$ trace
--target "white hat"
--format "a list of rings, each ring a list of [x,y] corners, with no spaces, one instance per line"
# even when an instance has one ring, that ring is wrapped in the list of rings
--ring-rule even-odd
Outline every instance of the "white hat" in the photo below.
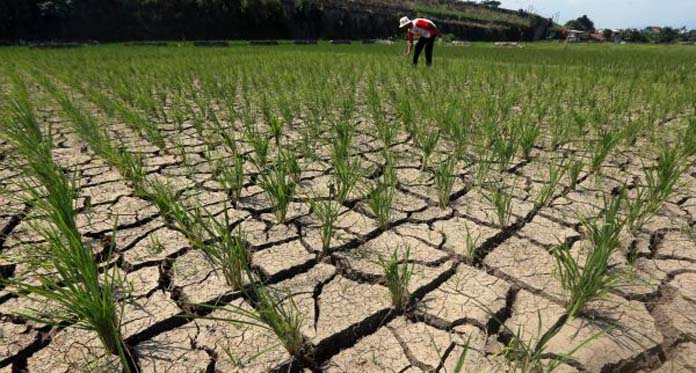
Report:
[[[400,24],[399,27],[400,29],[412,22],[411,21],[407,16],[405,16],[401,18],[399,24]]]

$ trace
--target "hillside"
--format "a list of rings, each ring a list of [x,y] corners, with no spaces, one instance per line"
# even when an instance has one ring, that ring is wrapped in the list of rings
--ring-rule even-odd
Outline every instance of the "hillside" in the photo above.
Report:
[[[109,0],[7,0],[0,3],[0,40],[8,41],[27,40],[88,40],[111,41],[164,39],[169,40],[217,39],[312,38],[337,38],[350,39],[391,37],[397,35],[396,20],[403,15],[428,17],[436,21],[444,32],[455,34],[458,38],[469,40],[537,40],[544,37],[550,24],[548,20],[536,15],[515,11],[489,8],[471,3],[454,3],[442,4],[438,1],[352,0],[124,0],[117,1]]]

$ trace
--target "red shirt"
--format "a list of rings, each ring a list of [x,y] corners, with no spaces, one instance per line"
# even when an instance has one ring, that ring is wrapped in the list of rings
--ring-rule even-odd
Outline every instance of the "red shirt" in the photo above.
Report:
[[[430,38],[435,37],[441,35],[435,24],[431,21],[423,18],[417,18],[412,21],[413,27],[408,30],[408,40],[412,42],[415,34],[425,38]]]

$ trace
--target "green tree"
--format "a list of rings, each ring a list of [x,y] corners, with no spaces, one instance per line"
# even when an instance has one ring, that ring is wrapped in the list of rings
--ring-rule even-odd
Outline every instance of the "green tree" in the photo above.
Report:
[[[671,43],[675,41],[678,37],[679,36],[678,32],[674,28],[668,27],[663,27],[657,34],[654,39],[656,43]]]
[[[611,41],[613,33],[611,29],[604,29],[602,33],[603,38],[608,41]]]
[[[487,7],[496,9],[500,7],[501,3],[500,1],[492,0],[483,0],[485,1],[481,1],[481,5],[483,5]]]
[[[623,32],[623,40],[630,42],[647,42],[648,40],[645,34],[639,30],[635,29],[628,29]]]
[[[687,40],[691,42],[696,42],[696,29],[692,30],[690,30],[688,34]]]
[[[592,32],[595,30],[593,21],[589,19],[588,15],[584,15],[574,20],[568,21],[565,26],[570,29],[579,30],[581,31]]]

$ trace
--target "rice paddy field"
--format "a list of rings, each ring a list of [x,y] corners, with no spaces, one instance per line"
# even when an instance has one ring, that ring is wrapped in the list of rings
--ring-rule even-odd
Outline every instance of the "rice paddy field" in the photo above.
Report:
[[[434,67],[411,67],[404,45],[291,45],[214,48],[103,45],[76,49],[48,50],[13,47],[0,50],[0,372],[548,372],[687,372],[696,368],[696,48],[687,46],[568,45],[542,43],[502,49],[491,44],[436,46]]]

